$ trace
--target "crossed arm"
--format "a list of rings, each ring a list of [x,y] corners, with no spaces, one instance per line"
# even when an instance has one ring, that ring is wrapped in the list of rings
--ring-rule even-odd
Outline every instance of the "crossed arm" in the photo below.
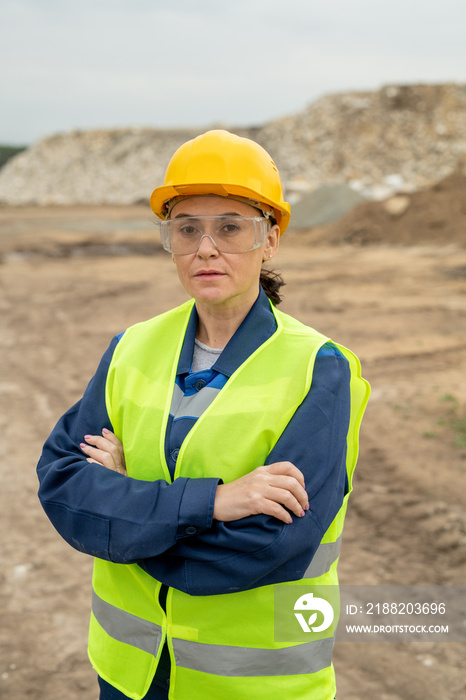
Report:
[[[113,350],[111,345],[82,399],[61,418],[45,445],[37,470],[40,482],[39,497],[48,516],[62,537],[75,548],[94,556],[123,564],[136,562],[158,580],[192,594],[205,595],[269,584],[281,580],[295,580],[301,577],[342,502],[346,486],[345,450],[349,416],[349,370],[345,359],[334,357],[317,358],[311,390],[269,456],[267,463],[232,484],[220,484],[218,479],[197,479],[177,478],[171,483],[161,480],[148,482],[126,477],[122,451],[113,435],[103,399],[106,377]]]
[[[265,514],[289,524],[293,521],[289,511],[302,518],[309,507],[303,473],[290,462],[285,461],[259,467],[242,477],[227,484],[219,484],[216,491],[213,515],[215,520],[230,522],[253,515]],[[85,443],[81,443],[80,447],[90,463],[96,463],[126,476],[126,469],[123,445],[116,435],[105,427],[100,435],[85,435]]]

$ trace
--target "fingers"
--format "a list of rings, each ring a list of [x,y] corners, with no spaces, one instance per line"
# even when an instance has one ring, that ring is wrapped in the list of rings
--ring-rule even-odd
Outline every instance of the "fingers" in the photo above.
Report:
[[[85,443],[81,443],[80,448],[88,457],[87,461],[98,463],[110,469],[126,475],[126,469],[124,453],[122,444],[115,434],[106,429],[103,429],[103,435],[84,435]]]
[[[107,468],[120,473],[125,474],[126,472],[125,468],[121,466],[121,464],[115,462],[111,454],[103,450],[98,449],[82,443],[80,445],[81,450],[88,456],[87,461],[90,462],[98,463]]]
[[[253,491],[251,494],[251,501],[253,510],[253,514],[257,514],[262,513],[278,519],[287,524],[291,524],[293,520],[290,513],[281,501],[286,500],[290,503],[291,499],[287,499],[285,492],[282,493],[282,499],[280,499],[280,494],[278,489],[270,489],[267,495],[267,492]],[[304,511],[298,507],[296,515],[301,518],[304,514]]]
[[[273,463],[264,467],[269,473],[274,474],[281,474],[286,475],[292,477],[298,481],[304,489],[305,487],[305,483],[304,476],[300,470],[294,465],[290,462],[286,461],[284,462],[279,462]]]
[[[118,448],[121,452],[124,458],[123,451],[123,446],[121,442],[117,436],[111,431],[106,428],[103,428],[102,433],[105,439],[106,439]]]
[[[305,489],[304,477],[301,471],[290,462],[280,462],[260,468],[255,471],[263,471],[267,472],[268,483],[271,488],[266,493],[268,498],[281,504],[290,510],[296,515],[303,516],[303,511],[308,510],[309,506],[308,496]]]
[[[284,506],[298,517],[302,517],[305,511],[309,509],[308,497],[306,492],[296,480],[285,477],[275,477],[265,495],[268,499]]]
[[[289,512],[283,507],[278,503],[269,500],[264,502],[264,504],[261,510],[264,514],[274,517],[286,524],[291,524],[293,520]]]

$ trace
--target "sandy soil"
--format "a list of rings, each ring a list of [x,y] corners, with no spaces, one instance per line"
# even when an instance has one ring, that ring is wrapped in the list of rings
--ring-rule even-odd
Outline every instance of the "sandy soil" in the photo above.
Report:
[[[42,512],[36,496],[35,466],[42,444],[59,415],[78,399],[112,336],[129,325],[167,309],[185,299],[173,266],[155,241],[150,215],[145,207],[119,209],[0,209],[0,288],[2,373],[0,380],[2,488],[0,492],[1,546],[0,697],[11,700],[91,700],[97,697],[95,678],[86,658],[91,560],[63,543]],[[288,281],[284,309],[356,351],[374,391],[363,426],[360,459],[348,515],[340,568],[342,584],[464,584],[466,579],[466,322],[466,250],[457,244],[353,246],[315,247],[294,233],[284,241],[277,263]],[[458,700],[466,696],[466,659],[464,643],[338,643],[335,655],[340,700]]]

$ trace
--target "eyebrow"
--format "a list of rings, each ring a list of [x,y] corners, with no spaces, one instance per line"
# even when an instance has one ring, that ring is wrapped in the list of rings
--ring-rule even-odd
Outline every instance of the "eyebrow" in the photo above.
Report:
[[[177,214],[174,218],[174,219],[183,218],[190,218],[196,220],[205,216],[220,217],[237,216],[239,217],[244,216],[236,212],[226,212],[221,214],[215,215],[192,215],[187,213],[183,213]]]

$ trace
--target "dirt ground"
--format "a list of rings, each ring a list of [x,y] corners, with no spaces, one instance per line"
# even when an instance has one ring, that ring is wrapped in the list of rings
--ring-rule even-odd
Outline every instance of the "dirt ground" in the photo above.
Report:
[[[35,468],[42,444],[58,417],[81,395],[111,337],[129,325],[165,310],[185,300],[172,263],[156,242],[149,208],[0,209],[1,407],[1,456],[0,697],[11,700],[96,700],[96,681],[85,652],[90,599],[91,559],[67,547],[49,523],[38,504]],[[288,281],[283,309],[357,352],[373,391],[362,430],[360,458],[349,508],[340,565],[342,584],[466,584],[466,248],[458,241],[408,245],[311,245],[305,235],[292,234],[285,238],[276,265]],[[339,700],[457,700],[466,697],[466,645],[458,643],[340,643],[335,648]]]

